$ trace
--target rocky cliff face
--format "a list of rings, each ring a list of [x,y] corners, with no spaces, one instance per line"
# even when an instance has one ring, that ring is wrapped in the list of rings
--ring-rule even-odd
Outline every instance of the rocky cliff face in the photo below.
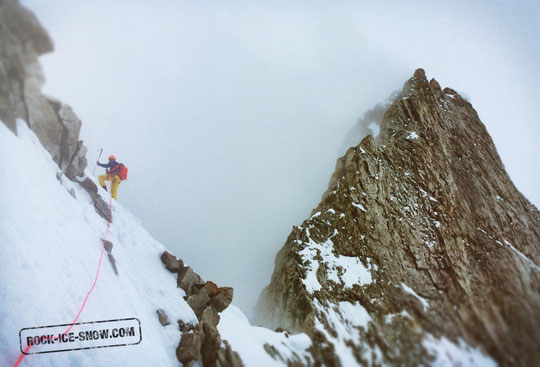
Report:
[[[418,69],[383,114],[380,134],[376,141],[369,135],[339,159],[327,190],[310,218],[295,227],[277,256],[271,282],[264,290],[259,301],[258,321],[264,325],[308,332],[313,342],[312,353],[317,365],[429,365],[441,362],[473,364],[497,362],[501,365],[535,366],[540,357],[540,213],[515,187],[507,174],[490,137],[472,105],[450,88],[442,89],[435,80],[428,81],[423,70]]]
[[[23,119],[38,137],[44,146],[68,178],[73,179],[77,176],[82,176],[87,165],[86,154],[86,149],[79,137],[81,122],[69,106],[53,98],[45,96],[40,92],[45,80],[37,57],[53,50],[53,44],[50,38],[33,13],[21,6],[18,0],[0,0],[0,118],[12,131],[16,133],[16,119]]]

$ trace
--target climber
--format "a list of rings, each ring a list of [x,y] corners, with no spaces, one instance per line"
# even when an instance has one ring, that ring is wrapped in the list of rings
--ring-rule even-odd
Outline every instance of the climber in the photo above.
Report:
[[[102,164],[97,161],[97,164],[101,167],[106,168],[106,174],[98,176],[100,186],[101,185],[106,191],[108,190],[104,181],[112,181],[111,186],[111,193],[112,197],[116,200],[118,187],[121,181],[120,174],[119,176],[121,164],[117,162],[115,157],[116,156],[112,155],[108,157],[109,160],[107,164]]]

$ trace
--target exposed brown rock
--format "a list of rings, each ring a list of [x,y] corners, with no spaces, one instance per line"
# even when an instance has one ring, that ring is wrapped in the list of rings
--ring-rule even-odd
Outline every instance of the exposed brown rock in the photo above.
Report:
[[[327,314],[331,312],[349,322],[338,306],[342,303],[361,306],[371,318],[366,327],[354,328],[359,336],[347,344],[359,364],[368,363],[366,354],[380,358],[380,363],[391,365],[429,365],[434,356],[425,346],[426,339],[443,337],[457,344],[461,341],[469,346],[480,348],[503,366],[534,365],[540,356],[540,213],[515,187],[507,174],[490,137],[471,104],[449,87],[442,90],[436,81],[428,82],[423,71],[418,69],[385,112],[377,139],[368,136],[338,160],[327,191],[311,217],[293,230],[276,257],[275,268],[270,285],[264,290],[258,305],[258,322],[270,327],[281,326],[293,331],[305,331],[313,340],[312,354],[318,364],[338,366],[340,357],[334,350],[333,337],[337,334]],[[358,260],[371,277],[370,281],[347,286],[343,277],[347,268],[332,268],[331,256]],[[311,269],[318,269],[314,275],[321,289],[307,290],[306,277]]]
[[[161,256],[161,260],[167,269],[171,272],[175,273],[179,273],[180,271],[183,267],[183,261],[178,259],[168,251],[164,251]]]
[[[219,314],[218,313],[213,306],[207,306],[202,313],[200,320],[201,323],[207,323],[212,326],[217,326],[219,322],[220,318]]]
[[[232,301],[233,297],[233,288],[229,287],[221,287],[219,288],[218,289],[218,294],[212,298],[211,302],[215,309],[219,312],[221,312],[227,308]]]
[[[177,281],[178,287],[182,288],[189,296],[192,292],[191,291],[192,286],[196,284],[199,285],[204,285],[205,282],[202,279],[198,274],[194,272],[192,268],[188,266],[181,269],[178,275],[178,279]]]
[[[184,333],[178,346],[176,352],[177,357],[180,362],[184,364],[189,362],[198,360],[200,356],[200,351],[203,343],[204,337],[204,333],[200,332],[195,333],[192,332],[188,333]]]
[[[204,294],[194,294],[190,296],[189,296],[187,300],[187,302],[189,305],[193,310],[199,319],[202,314],[203,311],[209,303],[210,302],[210,298],[208,295]]]
[[[222,340],[217,329],[209,324],[204,323],[203,326],[205,337],[201,352],[203,364],[204,367],[241,367],[243,364],[237,352],[233,351],[230,345],[227,341]]]
[[[217,365],[216,364],[219,349],[221,345],[221,340],[220,335],[216,327],[211,325],[207,323],[203,323],[203,330],[205,335],[204,342],[201,349],[201,353],[203,362],[203,366],[208,367]]]
[[[157,309],[156,312],[158,316],[158,318],[162,326],[165,326],[170,325],[170,322],[167,315],[165,311],[161,309]]]
[[[216,284],[215,283],[211,281],[207,281],[205,284],[204,290],[208,292],[209,296],[212,297],[218,294],[218,288]]]

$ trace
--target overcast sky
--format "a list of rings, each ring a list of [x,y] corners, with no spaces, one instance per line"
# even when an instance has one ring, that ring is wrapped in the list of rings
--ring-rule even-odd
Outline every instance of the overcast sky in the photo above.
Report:
[[[55,52],[41,58],[47,80],[43,91],[71,105],[84,123],[81,135],[89,149],[88,159],[93,170],[98,148],[104,148],[104,157],[113,154],[129,167],[129,180],[120,185],[118,199],[138,217],[151,234],[208,280],[235,287],[235,302],[249,315],[263,286],[269,282],[275,256],[295,224],[300,224],[317,205],[343,148],[344,137],[364,112],[402,86],[418,66],[425,69],[428,77],[468,95],[494,140],[506,168],[519,189],[538,207],[540,200],[538,160],[540,153],[540,41],[540,8],[537,1],[256,1],[100,0],[22,0],[37,15],[55,42]]]

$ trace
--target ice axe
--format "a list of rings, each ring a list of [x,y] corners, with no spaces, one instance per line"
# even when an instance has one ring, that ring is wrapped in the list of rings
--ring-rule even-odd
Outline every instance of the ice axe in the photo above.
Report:
[[[103,149],[99,149],[98,151],[100,152],[97,160],[98,162],[102,154]],[[93,171],[93,175],[95,175],[95,171],[97,167],[97,163]]]

